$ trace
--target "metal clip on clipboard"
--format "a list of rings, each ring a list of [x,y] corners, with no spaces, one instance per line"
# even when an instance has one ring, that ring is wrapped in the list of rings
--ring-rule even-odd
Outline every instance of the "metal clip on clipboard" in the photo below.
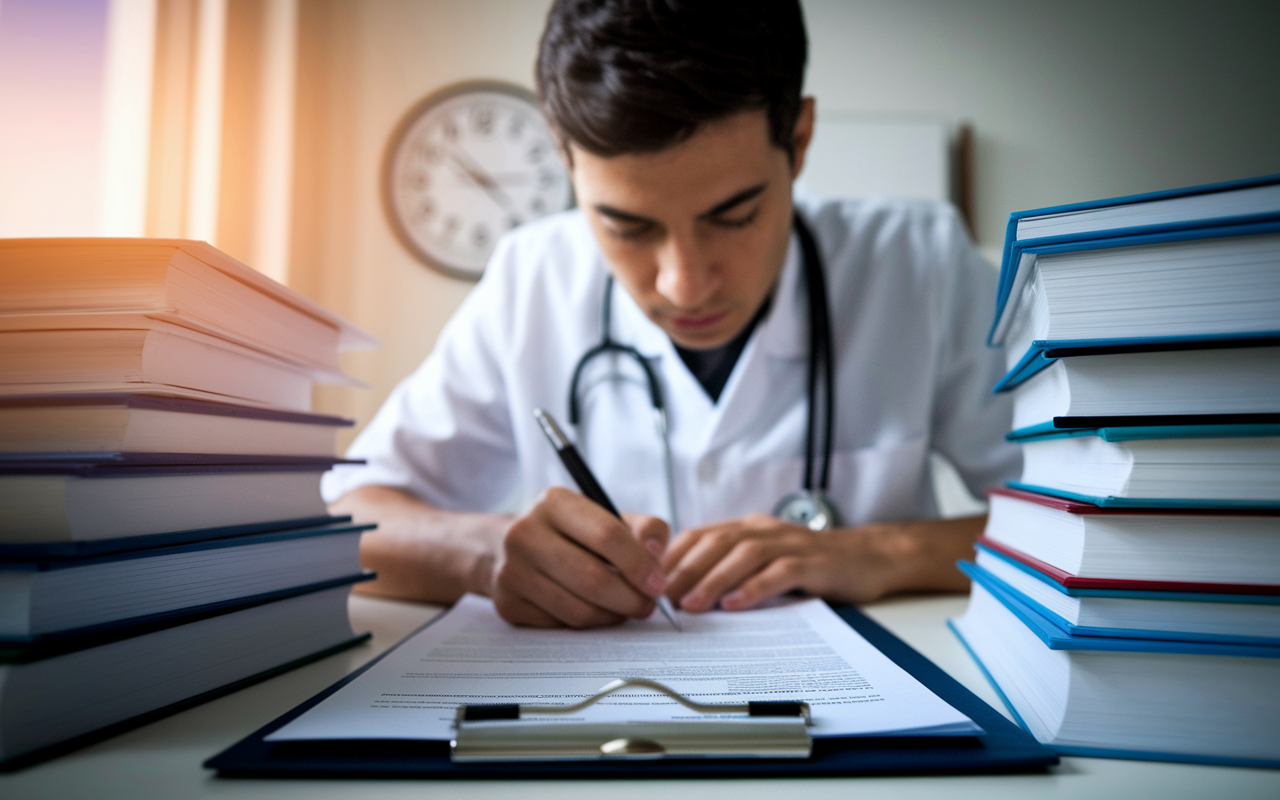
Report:
[[[567,705],[487,704],[458,706],[455,725],[457,732],[449,747],[453,762],[535,761],[676,758],[807,758],[811,754],[812,741],[807,727],[812,724],[808,703],[790,701],[754,701],[737,704],[706,704],[693,701],[657,681],[639,678],[614,680],[581,702]],[[538,716],[571,714],[584,710],[610,694],[634,686],[658,691],[693,711],[715,717],[709,719],[669,722],[570,723],[534,720]]]

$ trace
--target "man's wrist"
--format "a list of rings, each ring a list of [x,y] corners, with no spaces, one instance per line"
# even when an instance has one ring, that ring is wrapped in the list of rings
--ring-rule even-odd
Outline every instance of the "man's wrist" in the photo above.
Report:
[[[862,602],[878,599],[894,594],[913,592],[962,591],[968,586],[967,580],[954,564],[957,560],[972,557],[973,542],[985,524],[985,516],[959,519],[874,523],[837,532],[847,538],[847,557],[858,566],[850,577],[855,585],[846,584],[844,588]]]

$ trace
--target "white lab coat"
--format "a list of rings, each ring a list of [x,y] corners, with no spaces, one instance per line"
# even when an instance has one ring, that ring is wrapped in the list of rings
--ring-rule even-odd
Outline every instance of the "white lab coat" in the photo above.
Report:
[[[812,228],[824,258],[835,345],[837,410],[829,492],[847,524],[936,517],[927,457],[932,448],[950,459],[975,494],[1017,474],[1021,454],[1001,438],[1010,425],[1010,401],[990,392],[1004,361],[983,344],[994,304],[995,274],[974,251],[954,210],[938,203],[883,198],[797,206]],[[446,510],[495,510],[521,488],[521,507],[549,486],[574,486],[531,414],[535,407],[547,408],[566,427],[569,378],[582,353],[598,343],[606,264],[580,211],[569,211],[521,228],[501,241],[482,279],[441,334],[434,351],[390,396],[347,453],[369,465],[337,468],[324,477],[323,492],[329,502],[361,484],[400,487]],[[794,233],[770,311],[754,331],[716,405],[688,370],[666,335],[647,319],[620,284],[614,290],[613,337],[634,346],[651,361],[667,400],[679,524],[683,529],[773,508],[779,499],[802,485],[808,339],[807,303],[798,243]],[[584,456],[619,509],[669,517],[661,448],[640,371],[628,358],[599,357],[583,377],[584,422],[575,435]]]

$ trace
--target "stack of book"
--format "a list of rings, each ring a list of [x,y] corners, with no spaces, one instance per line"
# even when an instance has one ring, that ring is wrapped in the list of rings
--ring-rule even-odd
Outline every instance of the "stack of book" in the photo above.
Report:
[[[320,475],[334,464],[335,432],[350,421],[310,412],[311,385],[319,381],[346,381],[336,363],[339,346],[369,346],[373,341],[329,312],[202,242],[136,239],[0,240],[0,765],[17,766],[235,688],[358,641],[347,617],[346,599],[352,583],[364,579],[357,552],[362,526],[328,515],[319,493]]]
[[[1021,724],[1041,741],[1063,753],[1280,767],[1280,503],[1280,175],[1265,178],[1013,214],[1009,225],[991,344],[1009,348],[1009,371],[995,389],[1014,393],[1014,429],[1008,437],[1023,446],[1022,479],[992,493],[988,522],[975,561],[960,566],[974,580],[969,608],[952,625]]]

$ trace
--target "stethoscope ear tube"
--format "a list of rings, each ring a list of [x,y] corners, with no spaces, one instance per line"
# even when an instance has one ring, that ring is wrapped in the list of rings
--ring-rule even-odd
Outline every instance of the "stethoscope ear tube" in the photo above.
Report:
[[[810,333],[807,424],[806,428],[804,489],[812,494],[825,496],[828,486],[835,417],[834,392],[834,361],[830,318],[821,256],[814,237],[798,213],[794,217],[794,226],[801,246],[809,299]],[[815,465],[814,452],[815,446],[821,446],[820,469],[816,479],[813,473]],[[819,411],[824,417],[821,443],[815,442]],[[818,402],[818,383],[822,384],[823,395],[822,402]]]
[[[582,372],[588,363],[598,355],[610,352],[622,354],[632,358],[642,369],[645,375],[652,407],[663,415],[665,422],[665,406],[660,384],[651,364],[638,350],[631,346],[616,342],[611,337],[611,309],[614,279],[612,275],[607,275],[606,280],[601,324],[602,328],[601,342],[587,351],[577,362],[571,379],[568,402],[568,418],[571,425],[577,426],[581,420],[578,388]]]

